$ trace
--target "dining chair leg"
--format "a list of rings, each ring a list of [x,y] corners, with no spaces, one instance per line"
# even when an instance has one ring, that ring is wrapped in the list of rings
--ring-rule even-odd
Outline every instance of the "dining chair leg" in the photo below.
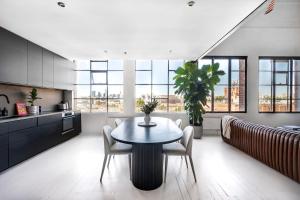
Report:
[[[164,182],[166,182],[167,166],[168,166],[168,156],[169,155],[165,154],[165,171],[164,178]]]
[[[106,153],[103,161],[103,163],[102,170],[100,180],[101,183],[102,181],[102,179],[105,168],[106,163],[107,159],[107,155]]]
[[[111,155],[109,155],[107,167],[109,170],[110,159],[111,161]]]
[[[191,155],[189,155],[189,158],[192,170],[194,177],[196,183],[197,181],[196,176],[194,168],[193,161]]]
[[[129,162],[129,170],[130,180],[132,180],[131,171],[132,162],[131,159],[131,154],[128,154]]]
[[[188,168],[188,163],[187,158],[188,157],[184,156],[187,168]]]

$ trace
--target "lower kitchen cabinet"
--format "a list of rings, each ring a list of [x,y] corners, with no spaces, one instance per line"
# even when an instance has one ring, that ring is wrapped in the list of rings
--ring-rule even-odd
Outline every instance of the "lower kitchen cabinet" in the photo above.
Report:
[[[75,113],[75,116],[73,122],[74,128],[74,132],[77,134],[81,133],[81,113]]]
[[[4,134],[6,135],[0,135],[0,171],[2,171],[8,168],[9,164],[8,163],[9,160],[8,155],[8,134]]]

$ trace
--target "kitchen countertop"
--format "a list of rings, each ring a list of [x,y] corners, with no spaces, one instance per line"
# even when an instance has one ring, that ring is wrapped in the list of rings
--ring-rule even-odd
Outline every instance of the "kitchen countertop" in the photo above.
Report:
[[[11,116],[7,116],[3,118],[0,117],[0,123],[9,122],[13,121],[26,119],[38,117],[47,116],[56,114],[65,112],[63,111],[43,111],[45,112],[38,113],[38,114],[22,116],[17,116],[15,115]],[[78,111],[73,111],[76,113],[78,113]],[[10,117],[11,118],[6,118],[6,117]]]

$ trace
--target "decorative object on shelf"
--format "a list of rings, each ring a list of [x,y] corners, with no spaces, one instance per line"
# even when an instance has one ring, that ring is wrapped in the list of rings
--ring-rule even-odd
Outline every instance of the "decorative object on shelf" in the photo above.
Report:
[[[211,65],[204,65],[200,68],[198,68],[198,61],[187,61],[183,67],[179,67],[175,72],[176,74],[174,78],[175,82],[175,94],[182,95],[184,99],[185,109],[187,113],[189,118],[189,122],[194,128],[194,138],[200,139],[203,134],[203,119],[202,115],[205,114],[205,106],[207,106],[207,99],[210,95],[208,94],[213,91],[216,84],[220,82],[220,77],[226,73],[222,70],[219,70],[219,62]]]
[[[29,114],[35,114],[39,113],[39,106],[34,105],[34,102],[38,99],[43,99],[39,97],[38,98],[38,93],[36,88],[32,88],[31,92],[30,90],[27,100],[28,98],[28,103],[30,103],[30,106],[27,106],[27,110]]]
[[[158,101],[154,98],[153,100],[147,103],[146,103],[143,101],[138,104],[142,107],[140,107],[140,110],[145,113],[144,122],[146,125],[149,124],[150,124],[151,119],[150,115],[152,111],[153,112],[157,106],[158,105]]]
[[[16,107],[17,115],[20,116],[26,116],[27,115],[26,104],[24,103],[16,103]]]

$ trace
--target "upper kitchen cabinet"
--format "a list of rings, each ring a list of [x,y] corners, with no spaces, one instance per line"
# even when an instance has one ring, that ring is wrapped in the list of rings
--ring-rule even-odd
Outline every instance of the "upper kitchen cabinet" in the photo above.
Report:
[[[51,52],[45,49],[43,49],[43,87],[53,88],[54,86],[54,82],[53,84],[54,78],[54,54]]]
[[[0,28],[0,82],[14,83],[19,84],[27,84],[27,47],[27,40],[24,39],[4,29]]]
[[[72,90],[73,88],[74,81],[75,75],[74,66],[72,62],[58,55],[54,55],[54,88],[61,89]]]
[[[39,87],[43,86],[43,51],[42,47],[30,42],[28,42],[28,73],[27,71],[28,77],[28,83],[26,84],[33,86],[39,86]]]

